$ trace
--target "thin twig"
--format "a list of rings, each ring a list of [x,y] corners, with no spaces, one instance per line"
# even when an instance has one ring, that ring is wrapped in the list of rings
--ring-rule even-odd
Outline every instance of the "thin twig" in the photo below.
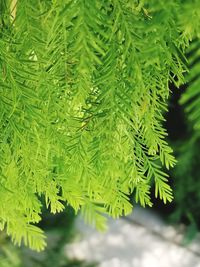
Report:
[[[10,6],[11,17],[11,21],[14,22],[16,17],[17,4],[17,0],[12,0]]]

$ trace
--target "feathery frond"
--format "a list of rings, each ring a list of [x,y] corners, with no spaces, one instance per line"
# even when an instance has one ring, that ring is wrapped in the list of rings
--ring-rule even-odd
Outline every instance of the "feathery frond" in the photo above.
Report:
[[[44,247],[43,232],[32,224],[40,221],[41,207],[41,199],[43,195],[47,206],[53,213],[62,211],[67,203],[77,211],[81,210],[87,221],[102,229],[105,221],[101,214],[108,214],[115,218],[131,212],[130,193],[135,194],[135,201],[144,206],[153,206],[150,197],[151,186],[155,182],[155,195],[165,202],[172,201],[172,194],[165,171],[161,170],[161,166],[168,169],[174,166],[176,161],[166,140],[167,134],[163,126],[164,114],[167,110],[167,100],[170,94],[169,83],[183,84],[186,68],[183,53],[191,38],[189,30],[180,21],[180,13],[182,5],[180,0],[139,1],[121,0],[98,1],[88,0],[31,1],[19,0],[13,8],[13,1],[5,0],[1,2],[0,25],[0,145],[1,152],[0,157],[0,214],[1,228],[5,227],[16,243],[20,244],[22,240],[32,248],[39,250]],[[191,1],[186,1],[189,6]]]

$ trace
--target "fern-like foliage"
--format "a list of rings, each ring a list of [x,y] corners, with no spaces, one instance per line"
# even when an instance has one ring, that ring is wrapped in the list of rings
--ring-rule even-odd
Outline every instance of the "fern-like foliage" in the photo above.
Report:
[[[181,29],[181,38],[186,41],[186,54],[188,71],[185,75],[186,78],[185,85],[179,89],[179,94],[181,94],[180,102],[183,106],[187,120],[187,127],[183,126],[184,124],[175,127],[179,133],[179,139],[172,141],[177,158],[178,163],[172,174],[174,178],[173,186],[174,190],[174,210],[171,216],[172,221],[178,223],[183,222],[189,225],[185,238],[185,242],[190,242],[194,237],[198,230],[199,226],[199,201],[200,197],[199,190],[200,186],[199,179],[199,140],[200,118],[200,63],[200,14],[199,1],[193,1],[189,2],[185,1],[182,7],[182,11],[179,15],[179,25]],[[181,112],[177,117],[183,124],[182,117]],[[180,112],[175,103],[176,110]],[[193,8],[189,7],[192,3]]]
[[[165,202],[172,201],[172,192],[168,182],[168,175],[160,169],[162,165],[168,169],[174,166],[176,161],[166,140],[167,133],[163,127],[164,113],[167,109],[167,100],[170,92],[168,84],[172,81],[178,85],[184,82],[183,72],[187,69],[184,60],[183,51],[191,38],[181,20],[182,0],[159,1],[85,0],[21,0],[15,1],[1,0],[0,27],[0,138],[0,218],[1,228],[7,227],[7,233],[12,236],[14,242],[20,244],[22,240],[33,249],[42,250],[45,245],[43,232],[34,224],[40,221],[41,207],[41,198],[45,197],[46,204],[53,213],[62,211],[67,203],[77,211],[81,210],[86,220],[101,229],[105,226],[104,213],[116,217],[129,214],[133,208],[128,198],[132,192],[135,196],[135,201],[144,206],[152,206],[150,195],[151,185],[155,182],[155,195]],[[193,9],[192,1],[187,0],[188,8]],[[198,8],[198,1],[194,1]]]
[[[188,50],[189,63],[190,71],[187,77],[188,83],[188,88],[187,88],[185,93],[183,94],[180,102],[185,105],[185,109],[188,115],[188,117],[194,128],[197,134],[200,128],[200,39],[196,39]]]
[[[185,30],[182,34],[183,38],[189,38],[190,41],[194,40],[193,41],[187,50],[188,66],[190,73],[186,76],[186,80],[188,85],[186,90],[182,96],[180,103],[185,105],[185,108],[188,115],[189,120],[192,124],[195,130],[195,135],[198,134],[200,127],[200,69],[200,10],[198,1],[193,1],[194,7],[193,9],[188,8],[188,5],[185,5],[183,16],[184,19],[181,20]],[[193,17],[193,20],[188,18]]]

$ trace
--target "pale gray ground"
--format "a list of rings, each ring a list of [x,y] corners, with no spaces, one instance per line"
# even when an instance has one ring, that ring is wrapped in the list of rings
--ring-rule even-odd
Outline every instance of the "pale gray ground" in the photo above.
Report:
[[[183,235],[183,226],[181,226],[177,229],[164,223],[159,216],[148,210],[139,208],[135,208],[134,213],[127,218],[128,219],[109,220],[109,228],[107,232],[102,234],[84,224],[81,218],[77,219],[76,227],[79,233],[79,237],[72,244],[66,245],[66,254],[71,258],[85,259],[85,260],[99,263],[99,267],[200,267],[200,244],[198,236],[189,246],[185,247],[182,245]]]

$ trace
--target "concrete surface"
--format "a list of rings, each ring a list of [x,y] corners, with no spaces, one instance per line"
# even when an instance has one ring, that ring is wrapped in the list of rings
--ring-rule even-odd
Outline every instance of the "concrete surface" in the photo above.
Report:
[[[200,238],[198,237],[187,247],[182,246],[184,226],[179,226],[177,229],[164,223],[164,221],[157,215],[151,211],[139,208],[135,208],[133,214],[124,219],[113,220],[111,219],[108,220],[109,228],[106,233],[100,233],[93,229],[89,226],[85,225],[81,218],[77,219],[76,227],[79,233],[79,238],[65,247],[66,253],[70,258],[77,258],[81,260],[86,260],[90,262],[98,262],[98,267],[200,267]]]

